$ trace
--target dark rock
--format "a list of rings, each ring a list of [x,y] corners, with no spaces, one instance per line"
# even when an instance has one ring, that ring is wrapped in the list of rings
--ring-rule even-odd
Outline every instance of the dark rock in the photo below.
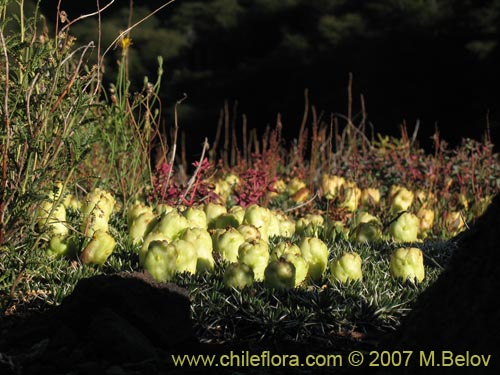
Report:
[[[76,286],[72,294],[65,299],[56,315],[58,321],[68,325],[80,334],[84,334],[90,323],[98,313],[108,309],[120,316],[138,329],[149,340],[155,345],[166,348],[172,348],[193,337],[193,332],[190,317],[190,302],[188,292],[172,283],[158,283],[144,273],[122,273],[114,275],[101,275],[81,280]]]
[[[394,349],[405,350],[414,350],[413,367],[408,369],[396,368],[395,373],[427,374],[431,372],[429,367],[421,366],[417,361],[421,351],[427,354],[434,350],[435,363],[442,365],[433,369],[440,374],[464,373],[477,374],[500,374],[500,305],[498,298],[500,287],[500,195],[497,195],[487,210],[467,232],[460,236],[458,248],[451,258],[448,266],[435,283],[428,288],[417,300],[414,308],[403,320],[402,324],[386,345]],[[445,361],[441,362],[443,351],[449,351],[456,355],[492,355],[488,367],[456,366],[442,367],[450,362],[448,358],[449,354],[445,353]]]
[[[155,282],[149,275],[141,273],[121,273],[113,275],[101,275],[79,281],[72,294],[65,298],[61,305],[51,310],[3,330],[0,340],[0,352],[5,358],[12,359],[13,365],[2,366],[2,373],[43,374],[69,373],[78,374],[93,373],[89,369],[98,369],[101,373],[107,368],[113,368],[115,372],[122,368],[116,366],[148,364],[149,368],[156,368],[155,373],[162,373],[168,363],[169,353],[191,349],[198,344],[194,334],[190,317],[190,301],[187,291],[172,284]]]
[[[90,322],[85,339],[89,346],[86,351],[89,352],[94,352],[96,356],[110,358],[117,363],[141,361],[150,358],[156,358],[157,354],[154,345],[136,327],[112,310],[106,308],[98,311],[95,317]]]

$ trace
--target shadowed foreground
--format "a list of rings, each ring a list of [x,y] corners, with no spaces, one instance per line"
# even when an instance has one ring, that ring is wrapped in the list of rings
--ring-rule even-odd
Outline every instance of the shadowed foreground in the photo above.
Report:
[[[451,259],[448,267],[440,276],[418,299],[413,310],[403,320],[402,324],[388,345],[395,349],[416,351],[412,358],[414,366],[403,372],[401,368],[396,368],[394,373],[428,374],[431,368],[418,365],[419,351],[425,351],[428,360],[431,350],[435,353],[436,373],[442,374],[449,373],[491,374],[500,372],[500,305],[498,301],[500,286],[500,195],[497,195],[483,216],[479,218],[472,228],[461,236],[458,249]],[[451,362],[450,353],[445,353],[446,359],[442,363],[442,351],[452,352],[454,356],[459,355],[481,355],[486,356],[491,355],[488,367],[459,366],[442,367]]]

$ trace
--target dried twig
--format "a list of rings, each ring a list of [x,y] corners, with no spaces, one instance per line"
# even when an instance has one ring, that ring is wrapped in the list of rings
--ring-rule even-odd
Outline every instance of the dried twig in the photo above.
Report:
[[[416,141],[416,140],[420,125],[420,120],[417,119],[414,131],[412,137],[411,143],[411,147],[413,147]]]
[[[68,22],[59,32],[58,30],[59,16],[61,12],[60,13],[60,8],[61,0],[59,0],[58,6],[57,7],[57,11],[58,15],[56,23],[56,35],[57,35],[62,32],[63,32],[75,23],[87,18],[97,15],[100,16],[101,13],[112,5],[115,1],[116,0],[112,0],[102,8],[99,7],[99,1],[98,4],[98,11],[94,12],[88,14],[82,15],[73,20]]]
[[[9,204],[10,198],[6,197],[7,180],[8,164],[7,166],[8,155],[8,151],[10,147],[11,129],[10,130],[9,109],[8,103],[9,91],[9,66],[8,53],[3,32],[0,28],[0,38],[5,60],[5,97],[4,99],[2,115],[6,130],[6,135],[5,140],[2,144],[2,176],[0,198],[0,245],[3,244],[4,236],[4,225],[5,213]]]
[[[175,161],[176,150],[177,146],[177,139],[179,126],[178,125],[178,112],[177,108],[186,98],[187,100],[187,95],[188,94],[184,93],[182,98],[177,101],[174,107],[174,137],[173,141],[172,152],[170,162],[170,167],[165,185],[165,188],[169,186],[170,180],[172,173],[173,166]]]
[[[186,197],[189,192],[191,189],[202,166],[202,163],[205,157],[205,154],[209,147],[208,139],[206,137],[204,140],[203,147],[200,159],[196,169],[193,174],[189,181],[187,186],[182,196]]]
[[[224,120],[224,112],[222,108],[219,113],[219,116],[217,128],[214,142],[212,148],[211,152],[211,156],[215,161],[216,157],[216,154],[222,130],[222,128]]]
[[[366,134],[359,129],[355,126],[351,124],[351,126],[350,127],[348,123],[348,126],[345,130],[344,128],[344,133],[346,130],[349,134],[349,131],[346,129],[350,128],[354,129],[356,132],[357,133],[362,136],[364,140],[368,145],[371,150],[373,147],[370,140],[367,138]],[[345,119],[347,121],[349,121],[347,117],[344,115],[338,113],[334,113],[335,117],[337,117]],[[342,137],[342,144],[344,140],[344,134]]]
[[[300,204],[296,206],[289,208],[283,211],[286,212],[284,213],[289,212],[298,209],[307,205],[313,202],[318,196],[318,191],[316,191],[313,197],[308,200],[307,201]]]

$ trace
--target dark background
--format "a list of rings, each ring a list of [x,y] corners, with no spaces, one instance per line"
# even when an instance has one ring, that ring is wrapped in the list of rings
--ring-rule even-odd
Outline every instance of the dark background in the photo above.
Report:
[[[360,112],[359,95],[364,94],[369,119],[377,132],[399,135],[399,124],[405,121],[412,132],[416,121],[420,121],[419,143],[428,149],[432,144],[429,138],[437,125],[443,137],[453,145],[463,137],[481,139],[486,129],[488,117],[493,141],[500,144],[499,56],[500,0],[258,0],[179,0],[131,32],[133,43],[130,52],[131,80],[135,89],[140,89],[145,74],[154,80],[157,68],[156,56],[163,55],[165,75],[161,93],[167,126],[171,125],[173,103],[185,92],[189,96],[181,108],[180,126],[188,136],[193,154],[205,135],[214,138],[220,108],[227,99],[231,107],[238,100],[239,125],[242,113],[247,114],[249,126],[262,129],[269,124],[274,125],[277,113],[282,114],[285,137],[290,141],[298,132],[304,105],[304,89],[309,88],[311,104],[321,111],[347,114],[347,88],[349,73],[353,73],[354,113]],[[119,0],[102,15],[103,29],[102,41],[106,46],[127,26],[130,0]],[[97,20],[93,18],[76,24],[70,31],[81,41],[96,40]],[[63,1],[62,7],[71,19],[96,9],[95,1]],[[134,0],[133,20],[137,20],[166,1]],[[42,0],[42,9],[52,24],[54,19],[56,0]],[[107,59],[107,79],[113,80],[118,50]]]

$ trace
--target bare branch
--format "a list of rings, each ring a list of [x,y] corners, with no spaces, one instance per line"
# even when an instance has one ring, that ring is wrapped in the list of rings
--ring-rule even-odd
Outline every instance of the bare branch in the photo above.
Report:
[[[87,18],[97,15],[100,15],[105,10],[112,5],[115,1],[116,0],[111,0],[107,5],[102,8],[97,7],[99,9],[95,12],[83,15],[82,15],[71,21],[63,27],[59,32],[63,32],[75,23]],[[59,15],[59,5],[58,7],[58,17]]]
[[[186,98],[187,100],[187,95],[188,94],[184,93],[183,97],[176,102],[174,109],[174,138],[173,142],[171,158],[170,163],[170,167],[167,179],[165,186],[168,187],[170,180],[172,172],[172,169],[175,161],[175,157],[177,145],[178,128],[178,113],[177,108]]]
[[[205,138],[201,155],[198,165],[194,173],[190,179],[186,188],[183,194],[185,198],[191,189],[202,166],[202,163],[205,157],[205,154],[209,147],[208,139],[206,138]]]

